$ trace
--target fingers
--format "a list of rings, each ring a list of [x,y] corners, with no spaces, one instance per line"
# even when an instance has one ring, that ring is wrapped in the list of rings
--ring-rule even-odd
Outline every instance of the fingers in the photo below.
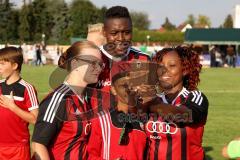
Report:
[[[3,96],[0,96],[0,106],[5,107],[6,107],[5,100],[4,102]]]
[[[0,98],[0,102],[4,102],[5,98],[5,96],[1,95]]]
[[[13,91],[11,91],[10,94],[10,98],[13,99]]]

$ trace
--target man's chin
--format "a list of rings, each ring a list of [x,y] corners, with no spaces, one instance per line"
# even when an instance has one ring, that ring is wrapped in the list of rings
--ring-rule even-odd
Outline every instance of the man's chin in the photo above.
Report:
[[[127,51],[123,52],[117,52],[113,55],[116,57],[121,57],[127,54]]]

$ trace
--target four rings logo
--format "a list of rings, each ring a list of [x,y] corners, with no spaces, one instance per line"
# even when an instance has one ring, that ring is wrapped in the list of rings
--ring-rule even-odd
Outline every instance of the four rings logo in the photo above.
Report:
[[[156,132],[155,133],[172,134],[175,134],[178,130],[177,125],[175,123],[169,122],[171,123],[156,121],[150,121],[146,124],[146,128],[148,132],[152,133]],[[172,129],[171,127],[172,125]]]

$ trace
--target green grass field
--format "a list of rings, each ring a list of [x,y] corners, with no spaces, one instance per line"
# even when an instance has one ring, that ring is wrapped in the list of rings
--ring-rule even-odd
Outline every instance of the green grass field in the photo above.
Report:
[[[240,122],[239,110],[240,104],[240,69],[224,68],[216,68],[212,69],[204,69],[201,74],[201,80],[200,84],[199,89],[207,95],[210,104],[209,109],[208,120],[205,128],[203,144],[207,155],[207,159],[222,160],[221,153],[221,148],[229,141],[237,136],[240,136],[239,130],[240,126],[239,122]],[[51,88],[49,87],[48,82],[48,78],[51,73],[55,68],[54,66],[32,67],[24,65],[22,75],[23,78],[31,83],[37,88],[39,100],[41,100]]]

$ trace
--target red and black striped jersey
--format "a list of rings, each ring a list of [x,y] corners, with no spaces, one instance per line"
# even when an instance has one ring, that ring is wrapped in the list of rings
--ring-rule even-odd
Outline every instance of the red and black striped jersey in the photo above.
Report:
[[[142,61],[150,61],[150,57],[147,54],[135,49],[131,47],[130,47],[125,55],[121,57],[115,57],[111,55],[102,47],[100,47],[102,55],[103,62],[105,63],[105,67],[102,73],[100,74],[98,84],[97,82],[97,87],[105,90],[104,88],[108,88],[106,90],[108,90],[111,85],[111,69],[114,62],[125,61],[131,62],[135,60]]]
[[[29,137],[28,122],[27,122],[23,120],[13,112],[8,109],[1,106],[0,107],[0,114],[1,112],[0,121],[1,130],[0,135],[0,145],[7,147],[8,146],[14,146],[29,145]],[[13,98],[16,105],[21,109],[25,111],[30,112],[30,111],[38,108],[38,101],[36,91],[32,85],[22,79],[20,79],[17,81],[9,85],[3,80],[0,83],[0,95],[4,95],[5,96],[10,97],[10,93],[12,90],[13,94]]]
[[[96,90],[92,90],[92,91],[88,93],[88,97],[91,97],[96,100],[91,100],[92,102],[94,101],[94,103],[92,103],[92,106],[97,106],[101,111],[103,108],[107,108],[107,109],[112,105],[113,101],[112,102],[113,98],[110,96],[111,76],[111,70],[113,63],[121,61],[125,61],[129,62],[136,61],[150,61],[151,59],[147,54],[135,49],[131,47],[130,47],[125,55],[121,57],[115,57],[111,55],[102,47],[100,47],[100,48],[102,55],[103,62],[105,63],[105,67],[101,74],[99,75],[99,79],[97,83],[92,86],[92,87],[98,89]]]
[[[51,159],[62,160],[66,160],[87,159],[86,144],[87,144],[88,136],[91,128],[91,124],[88,119],[80,115],[90,109],[87,103],[85,103],[85,98],[76,94],[72,87],[65,83],[64,83],[47,96],[40,104],[39,110],[39,114],[35,126],[32,141],[45,145],[48,149]]]
[[[208,101],[206,97],[202,92],[198,91],[189,91],[184,88],[183,89],[171,104],[177,107],[186,107],[191,110],[189,113],[179,114],[152,115],[148,122],[146,123],[145,128],[148,135],[149,140],[149,144],[148,159],[153,160],[204,160],[204,150],[202,146],[202,139],[204,130],[204,126],[206,122],[208,110]],[[165,95],[158,96],[160,103],[164,103],[168,104]]]
[[[89,159],[100,160],[104,159],[105,160],[121,159],[128,160],[142,160],[144,157],[146,146],[147,136],[144,130],[144,125],[136,121],[131,123],[128,128],[129,130],[127,135],[128,141],[126,144],[119,144],[119,140],[122,129],[124,125],[124,119],[125,113],[114,110],[112,111],[103,111],[99,113],[97,118],[92,120],[92,128],[88,143],[87,148],[89,155]]]

